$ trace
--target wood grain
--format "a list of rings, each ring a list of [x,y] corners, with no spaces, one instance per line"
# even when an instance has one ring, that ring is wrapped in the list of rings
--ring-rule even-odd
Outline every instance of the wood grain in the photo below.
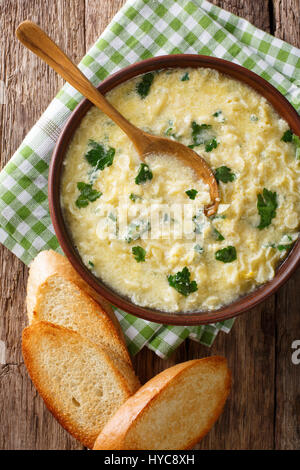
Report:
[[[68,44],[74,60],[78,61],[85,52],[84,35],[85,27],[82,21],[84,17],[84,2],[75,0],[53,1],[46,2],[38,0],[27,2],[20,0],[0,0],[1,29],[6,33],[2,35],[0,50],[5,52],[1,56],[1,78],[7,85],[7,100],[10,105],[0,106],[2,134],[1,139],[1,168],[10,157],[62,84],[62,82],[53,71],[22,46],[14,37],[14,32],[18,24],[25,19],[31,19],[45,27],[51,36],[60,43]],[[0,449],[79,449],[83,447],[64,432],[45,407],[41,399],[37,395],[24,368],[21,353],[21,332],[26,322],[24,299],[27,276],[27,268],[5,248],[1,246],[0,257],[1,270],[0,329],[0,339],[6,343],[6,365],[1,367],[0,378],[0,412],[1,420]],[[31,85],[38,82],[38,88]]]
[[[185,341],[170,360],[163,361],[146,348],[134,358],[135,368],[143,382],[170,365],[193,358],[214,354],[221,354],[227,357],[233,373],[234,385],[223,415],[210,433],[196,448],[201,449],[298,449],[300,445],[300,367],[291,363],[291,345],[293,340],[300,339],[300,318],[298,310],[300,274],[299,269],[291,279],[279,292],[257,308],[239,318],[229,335],[221,333],[211,350],[192,341]],[[0,39],[0,80],[4,80],[7,85],[7,105],[0,106],[1,167],[9,158],[63,82],[48,67],[19,45],[14,38],[14,31],[19,22],[28,18],[40,24],[68,53],[76,63],[104,29],[110,20],[123,4],[125,0],[0,0],[0,19],[3,33]],[[81,445],[63,431],[47,410],[35,391],[24,368],[20,346],[20,334],[26,322],[24,305],[27,268],[5,248],[0,247],[1,278],[0,319],[0,339],[7,343],[6,364],[0,368],[0,449],[82,449]],[[300,30],[299,26],[300,8],[299,0],[214,0],[213,3],[249,20],[257,26],[295,45],[300,48]],[[31,84],[38,82],[38,92]]]

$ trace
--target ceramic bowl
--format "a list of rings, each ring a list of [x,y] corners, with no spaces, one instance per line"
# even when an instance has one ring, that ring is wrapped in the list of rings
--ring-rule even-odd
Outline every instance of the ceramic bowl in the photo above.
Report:
[[[183,325],[197,325],[222,321],[238,315],[254,307],[276,291],[289,278],[300,262],[300,240],[298,240],[286,258],[277,269],[275,277],[252,292],[217,310],[188,313],[168,313],[136,305],[107,286],[84,265],[75,247],[63,217],[60,201],[62,166],[69,144],[82,119],[93,104],[85,98],[75,109],[68,120],[56,144],[50,165],[49,178],[49,203],[51,217],[58,240],[65,254],[73,266],[83,279],[101,295],[114,305],[134,315],[157,323]],[[197,55],[171,55],[151,58],[129,66],[112,75],[102,82],[98,88],[100,92],[104,94],[127,80],[150,71],[170,68],[205,67],[215,69],[250,86],[260,94],[265,97],[282,118],[286,120],[295,134],[300,135],[300,117],[284,96],[265,80],[247,69],[228,61],[212,57]]]

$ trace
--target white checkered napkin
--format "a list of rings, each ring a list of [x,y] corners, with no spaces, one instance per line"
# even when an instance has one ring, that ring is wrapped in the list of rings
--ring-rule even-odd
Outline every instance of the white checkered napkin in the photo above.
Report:
[[[246,21],[219,8],[204,0],[129,0],[119,12],[81,62],[80,67],[84,74],[97,86],[105,77],[125,66],[143,59],[164,54],[187,53],[217,56],[232,61],[252,70],[274,85],[293,105],[296,109],[300,110],[300,50],[261,31]],[[51,222],[48,209],[47,190],[48,166],[55,143],[67,118],[83,97],[67,83],[51,103],[44,114],[29,133],[20,147],[0,174],[0,241],[28,265],[39,251],[50,248],[60,250]],[[139,319],[117,309],[116,313],[123,329],[131,352],[136,354],[145,344],[163,358],[170,355],[187,336],[210,347],[219,331],[229,332],[234,320],[217,324],[190,328],[159,325]]]

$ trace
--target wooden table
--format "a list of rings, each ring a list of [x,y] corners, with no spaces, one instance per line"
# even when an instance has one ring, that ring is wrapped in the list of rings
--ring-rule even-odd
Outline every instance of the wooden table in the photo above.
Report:
[[[234,385],[224,413],[209,435],[198,445],[196,449],[296,449],[300,447],[300,365],[294,365],[291,360],[293,340],[300,339],[299,289],[300,275],[299,269],[287,284],[260,306],[238,318],[230,335],[220,333],[211,350],[187,339],[170,360],[164,362],[146,348],[133,359],[137,372],[143,382],[165,368],[178,362],[213,354],[220,354],[227,357],[233,373]],[[0,105],[1,169],[62,85],[62,80],[43,63],[17,43],[13,33],[20,22],[27,18],[37,22],[78,62],[122,5],[125,0],[0,0],[1,35],[0,40],[0,77],[7,85],[7,105]],[[0,252],[1,279],[0,320],[0,339],[6,343],[6,363],[0,367],[0,449],[82,449],[81,445],[65,432],[48,411],[32,385],[25,369],[21,353],[21,332],[26,324],[25,291],[28,270],[20,261],[2,246]],[[247,19],[258,27],[300,48],[300,30],[299,25],[300,11],[299,0],[213,0],[216,4]]]

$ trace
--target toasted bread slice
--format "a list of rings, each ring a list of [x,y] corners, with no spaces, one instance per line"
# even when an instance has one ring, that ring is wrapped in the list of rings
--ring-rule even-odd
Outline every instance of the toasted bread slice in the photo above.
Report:
[[[122,330],[110,304],[83,280],[70,263],[66,257],[52,250],[47,250],[39,253],[33,261],[30,266],[27,288],[27,312],[29,320],[29,323],[31,323],[32,318],[35,307],[36,297],[36,292],[40,284],[48,278],[52,274],[57,273],[64,276],[64,278],[70,280],[94,299],[104,310],[113,322],[121,338],[124,339]]]
[[[46,405],[63,427],[87,447],[92,448],[96,437],[110,418],[117,410],[130,396],[124,379],[104,350],[94,343],[80,335],[76,332],[47,322],[36,322],[23,330],[23,340],[22,345],[24,360],[30,376],[35,386],[42,397]]]
[[[71,281],[58,274],[51,274],[43,283],[39,285],[36,291],[36,300],[32,320],[32,322],[39,321],[45,321],[69,328],[75,331],[94,342],[104,349],[107,353],[114,361],[123,375],[127,382],[132,394],[139,388],[140,384],[133,370],[126,346],[117,333],[110,319],[93,299]]]
[[[143,386],[130,398],[124,403],[112,418],[105,426],[95,442],[94,450],[182,450],[191,448],[209,431],[221,413],[229,392],[231,384],[231,376],[225,359],[221,357],[209,357],[202,359],[189,361],[174,366],[157,375]]]
[[[104,299],[93,289],[86,283],[72,266],[66,257],[52,250],[40,252],[33,261],[30,266],[27,288],[27,296],[26,300],[27,304],[27,312],[29,323],[31,323],[36,309],[37,295],[39,288],[51,275],[56,274],[60,275],[66,280],[73,282],[76,286],[91,297],[98,305],[98,311],[102,310],[103,316],[109,317],[122,341],[125,344],[123,333],[119,324],[109,303]],[[126,348],[124,359],[131,364],[131,360],[128,352]]]

